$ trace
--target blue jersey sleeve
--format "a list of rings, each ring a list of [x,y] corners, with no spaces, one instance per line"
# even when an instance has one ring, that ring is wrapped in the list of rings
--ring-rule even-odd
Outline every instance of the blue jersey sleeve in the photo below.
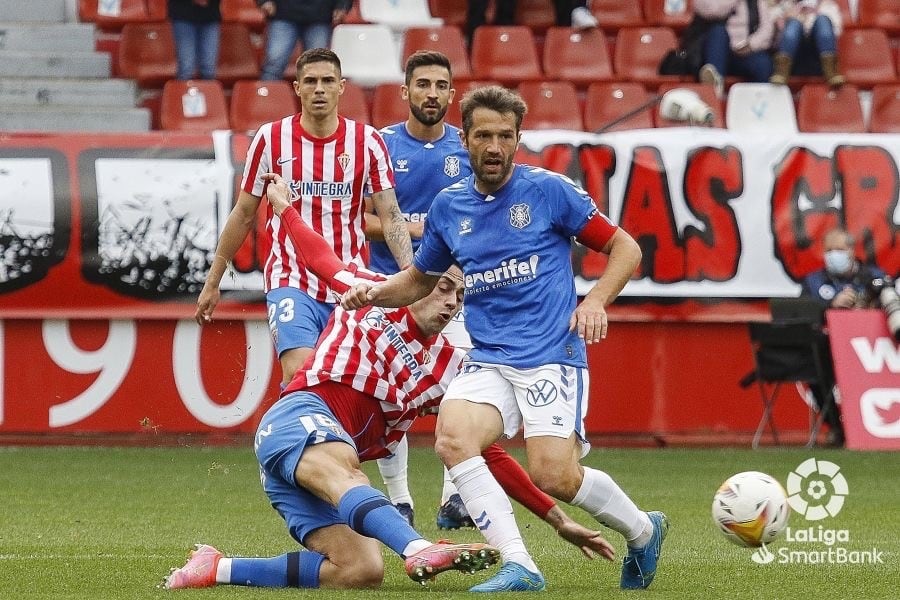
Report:
[[[573,237],[578,235],[591,217],[599,212],[593,200],[586,191],[569,178],[563,175],[543,169],[535,168],[534,173],[542,172],[544,176],[541,187],[544,191],[547,200],[552,208],[552,219],[555,227],[563,236]]]

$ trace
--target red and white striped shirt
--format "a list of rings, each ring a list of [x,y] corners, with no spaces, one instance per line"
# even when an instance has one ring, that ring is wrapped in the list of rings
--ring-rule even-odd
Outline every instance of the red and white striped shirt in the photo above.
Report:
[[[249,149],[241,186],[241,190],[262,198],[266,185],[261,176],[267,172],[279,173],[290,184],[293,194],[293,204],[304,221],[331,244],[335,253],[343,263],[363,266],[365,239],[363,228],[364,197],[394,187],[394,177],[387,149],[380,135],[374,127],[338,116],[338,129],[328,138],[317,138],[310,135],[302,128],[299,113],[261,126]],[[297,287],[319,301],[334,301],[334,296],[324,281],[298,263],[293,245],[280,220],[268,206],[266,228],[271,242],[271,249],[264,268],[265,291],[281,287]]]
[[[385,422],[383,444],[387,454],[393,451],[417,416],[438,405],[450,382],[460,369],[465,351],[453,347],[441,333],[426,339],[420,330],[408,308],[387,308],[372,307],[351,311],[337,307],[319,340],[315,351],[284,391],[283,395],[327,382],[336,382],[350,387],[360,393],[378,400]]]

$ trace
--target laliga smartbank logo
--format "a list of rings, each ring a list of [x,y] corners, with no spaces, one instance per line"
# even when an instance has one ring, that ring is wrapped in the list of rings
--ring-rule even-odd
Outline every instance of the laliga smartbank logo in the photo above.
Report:
[[[785,533],[785,541],[793,545],[781,547],[774,551],[764,545],[752,553],[751,559],[758,564],[767,564],[775,562],[782,564],[884,564],[883,552],[875,548],[858,549],[850,547],[851,535],[848,529],[828,528],[826,524],[811,524],[833,518],[843,509],[849,493],[849,484],[836,463],[810,458],[801,463],[788,475],[786,489],[788,503],[796,516],[805,519],[800,528],[787,526]]]

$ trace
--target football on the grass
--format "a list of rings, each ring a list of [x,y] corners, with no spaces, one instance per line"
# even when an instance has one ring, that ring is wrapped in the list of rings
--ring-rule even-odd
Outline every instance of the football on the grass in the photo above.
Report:
[[[756,547],[773,542],[786,527],[790,511],[785,492],[780,483],[770,475],[755,471],[736,473],[727,479],[719,488],[714,497],[712,505],[712,514],[714,522],[728,539],[736,544],[749,547]]]

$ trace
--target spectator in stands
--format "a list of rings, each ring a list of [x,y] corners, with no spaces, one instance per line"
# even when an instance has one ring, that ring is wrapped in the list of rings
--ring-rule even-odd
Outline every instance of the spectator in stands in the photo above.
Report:
[[[221,17],[220,8],[220,0],[168,0],[168,15],[171,21],[176,46],[177,62],[177,80],[187,80],[199,75],[199,79],[215,79],[219,52],[220,28]]]
[[[724,76],[735,75],[753,82],[767,82],[772,74],[773,65],[770,54],[775,32],[775,22],[767,0],[694,0],[694,13],[709,21],[720,21],[711,25],[704,42],[703,55],[704,63],[699,72],[699,81],[713,85],[720,98],[724,93]]]
[[[587,0],[553,0],[555,16],[555,25],[566,27],[574,27],[580,29],[588,29],[596,27],[599,25],[598,21],[587,6]]]
[[[774,73],[770,79],[771,83],[785,85],[791,74],[800,75],[822,75],[830,86],[840,86],[846,81],[838,71],[837,64],[836,41],[842,30],[842,18],[839,6],[834,0],[781,0],[775,8],[775,18],[781,33],[774,60]]]
[[[470,49],[475,29],[487,23],[486,14],[489,3],[489,0],[469,0],[467,7],[467,15],[466,32],[468,42]],[[515,23],[516,0],[495,0],[495,8],[494,17],[491,24],[496,25],[511,25]]]
[[[352,6],[353,0],[257,0],[257,4],[267,16],[266,43],[265,55],[261,76],[261,80],[281,80],[290,59],[297,41],[301,41],[304,50],[316,48],[329,48],[333,26],[342,23]]]
[[[870,308],[878,306],[878,300],[870,290],[870,284],[874,279],[883,278],[885,273],[875,265],[864,265],[854,256],[854,239],[845,229],[838,227],[828,231],[823,238],[823,250],[824,268],[808,275],[802,283],[801,295],[812,298],[820,302],[825,308],[834,309]],[[837,405],[826,413],[826,422],[829,426],[828,445],[842,446],[844,442],[844,433]],[[824,394],[813,387],[813,395],[820,406]]]

